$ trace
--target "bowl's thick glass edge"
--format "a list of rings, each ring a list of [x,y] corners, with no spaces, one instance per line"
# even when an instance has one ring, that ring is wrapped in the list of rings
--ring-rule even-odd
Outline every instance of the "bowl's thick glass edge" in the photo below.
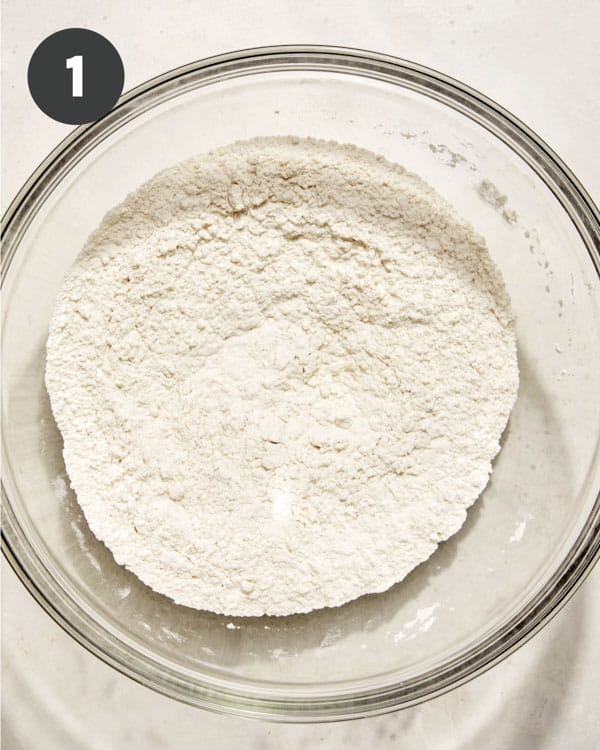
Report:
[[[97,631],[95,641],[78,624],[94,630],[94,624],[72,601],[74,620],[64,614],[64,596],[53,589],[52,581],[26,539],[22,538],[3,485],[2,492],[3,552],[8,562],[36,600],[61,627],[94,654],[129,677],[168,696],[212,710],[279,721],[327,721],[371,715],[407,707],[443,693],[480,674],[517,649],[550,620],[576,591],[600,555],[600,494],[586,525],[569,555],[550,583],[494,637],[430,674],[385,688],[316,695],[312,690],[289,698],[274,689],[247,691],[240,684],[222,685],[183,680],[173,671],[163,667],[158,681],[149,674],[147,661],[141,656],[132,662],[131,653],[114,654],[114,642]],[[170,90],[170,84],[196,76],[195,86],[238,75],[304,66],[309,70],[331,70],[376,78],[411,88],[453,107],[495,134],[527,162],[546,183],[569,214],[587,248],[595,268],[600,275],[600,213],[579,182],[554,152],[519,120],[480,93],[436,71],[408,61],[361,50],[315,46],[288,46],[251,49],[213,57],[170,71],[126,93],[105,119],[76,129],[63,140],[30,177],[7,210],[1,226],[7,249],[1,262],[3,280],[21,238],[40,205],[62,177],[99,142],[128,120],[179,92]],[[36,569],[36,581],[28,574]]]

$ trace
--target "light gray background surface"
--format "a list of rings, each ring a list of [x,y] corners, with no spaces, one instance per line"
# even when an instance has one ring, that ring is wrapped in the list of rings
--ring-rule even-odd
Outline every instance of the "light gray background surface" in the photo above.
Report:
[[[315,43],[355,46],[405,57],[436,68],[483,91],[525,121],[560,154],[576,173],[598,203],[600,196],[600,44],[600,4],[591,0],[552,1],[524,0],[443,1],[292,0],[215,3],[208,0],[134,1],[4,0],[2,42],[2,190],[3,210],[33,169],[71,128],[47,119],[30,100],[26,85],[27,64],[36,45],[51,32],[71,26],[85,26],[106,35],[121,53],[125,67],[127,89],[168,69],[216,53],[262,44]],[[600,747],[600,722],[597,694],[600,690],[600,569],[595,571],[572,600],[541,633],[507,660],[473,682],[431,702],[395,714],[347,723],[303,726],[270,725],[211,714],[167,699],[117,674],[70,639],[32,600],[7,565],[3,563],[3,714],[2,737],[4,750],[136,750],[210,748],[296,749],[303,748],[403,748],[489,750],[590,750]]]

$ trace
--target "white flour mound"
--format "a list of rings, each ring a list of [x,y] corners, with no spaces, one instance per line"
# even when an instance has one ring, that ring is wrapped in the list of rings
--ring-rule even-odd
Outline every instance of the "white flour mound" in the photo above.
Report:
[[[91,529],[123,564],[154,589],[185,605],[231,615],[290,614],[341,604],[366,593],[386,590],[434,552],[438,543],[455,533],[486,484],[519,385],[515,337],[508,296],[483,242],[422,179],[366,151],[329,142],[284,137],[237,143],[162,172],[107,215],[77,260],[64,283],[49,330],[46,380],[56,421],[62,433],[67,470]]]

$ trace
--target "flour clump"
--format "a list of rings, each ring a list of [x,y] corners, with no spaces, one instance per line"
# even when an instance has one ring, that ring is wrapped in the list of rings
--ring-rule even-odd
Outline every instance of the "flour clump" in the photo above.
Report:
[[[148,585],[180,604],[230,615],[290,614],[340,604],[367,593],[384,591],[425,560],[464,523],[466,511],[486,485],[518,387],[515,334],[508,296],[484,243],[422,179],[370,152],[329,142],[281,136],[236,143],[161,172],[110,212],[89,240],[65,280],[52,318],[47,348],[46,381],[56,421],[63,436],[66,468],[90,527],[116,558]]]

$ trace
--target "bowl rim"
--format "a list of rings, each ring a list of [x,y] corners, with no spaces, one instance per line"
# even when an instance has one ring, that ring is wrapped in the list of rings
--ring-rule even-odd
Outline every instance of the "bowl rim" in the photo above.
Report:
[[[277,684],[254,686],[249,682],[191,678],[139,652],[135,653],[85,613],[47,570],[37,551],[21,530],[2,479],[2,550],[6,559],[35,600],[74,639],[105,662],[141,684],[184,702],[221,712],[276,721],[316,722],[363,717],[411,706],[453,689],[486,671],[528,641],[562,608],[583,582],[600,555],[600,491],[596,490],[595,502],[584,528],[551,579],[507,622],[482,641],[436,669],[413,678],[380,687],[349,689],[349,683],[328,683],[333,689],[305,692],[278,689]],[[56,146],[31,175],[10,204],[2,220],[2,283],[32,218],[63,176],[99,143],[123,125],[156,105],[198,86],[265,72],[299,70],[343,73],[371,78],[417,91],[460,112],[491,132],[523,159],[551,190],[577,229],[600,278],[600,212],[577,178],[549,146],[514,115],[476,90],[444,74],[414,62],[366,50],[320,45],[284,45],[244,49],[203,59],[168,71],[124,93],[113,109],[98,121],[75,128]],[[597,449],[594,465],[600,461]]]

